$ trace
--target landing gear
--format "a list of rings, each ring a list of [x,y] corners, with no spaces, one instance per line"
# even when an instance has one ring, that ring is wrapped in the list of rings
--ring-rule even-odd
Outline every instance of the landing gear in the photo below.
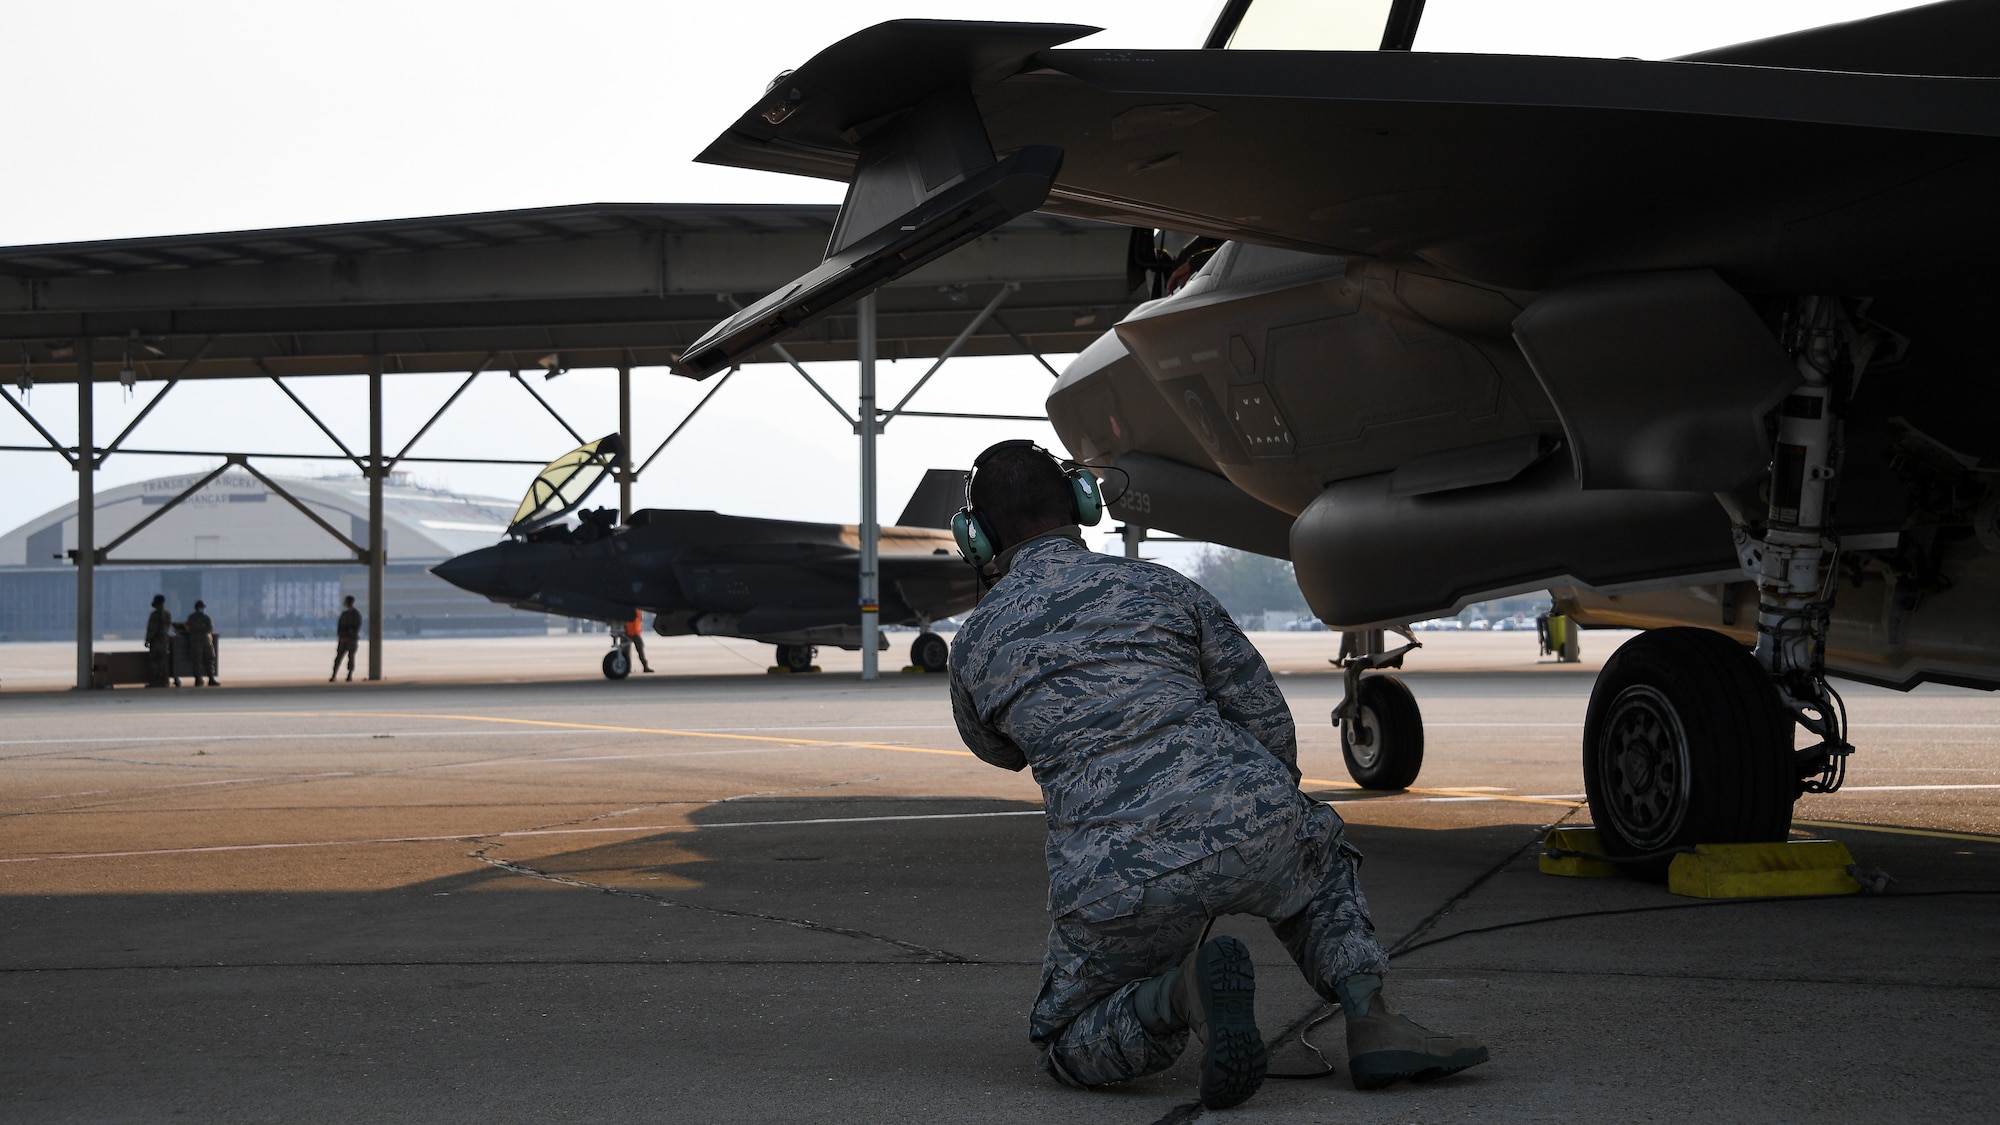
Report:
[[[1332,662],[1344,671],[1346,695],[1331,717],[1340,730],[1344,761],[1352,779],[1364,789],[1399,790],[1413,784],[1422,768],[1424,743],[1422,716],[1413,694],[1401,680],[1391,676],[1362,674],[1367,671],[1401,667],[1404,655],[1420,645],[1406,630],[1396,630],[1408,642],[1393,650],[1386,648],[1384,629],[1344,632],[1339,658]]]
[[[1411,690],[1396,676],[1376,675],[1360,679],[1352,719],[1340,723],[1343,758],[1351,778],[1365,790],[1401,790],[1415,782],[1423,763],[1424,733],[1421,712]]]
[[[1792,722],[1769,678],[1751,654],[1725,635],[1704,629],[1679,627],[1649,631],[1627,642],[1607,662],[1593,689],[1584,730],[1584,777],[1591,815],[1608,856],[1648,858],[1625,866],[1636,875],[1663,880],[1675,850],[1699,843],[1778,841],[1786,838],[1798,785],[1792,762]]]
[[[931,632],[922,632],[913,642],[910,652],[911,663],[929,673],[943,672],[947,668],[949,656],[949,646],[943,637]]]
[[[1738,556],[1760,591],[1755,654],[1717,633],[1688,627],[1654,630],[1631,640],[1608,660],[1593,691],[1585,723],[1584,770],[1588,799],[1601,843],[1610,856],[1638,858],[1628,869],[1656,879],[1664,877],[1674,851],[1696,843],[1766,842],[1786,839],[1797,796],[1838,790],[1850,752],[1844,706],[1824,675],[1827,634],[1839,567],[1840,540],[1828,517],[1842,459],[1840,413],[1881,339],[1838,299],[1803,296],[1786,312],[1781,341],[1795,360],[1802,382],[1779,404],[1767,508],[1760,520],[1732,506]],[[1794,751],[1795,725],[1820,738],[1817,745]]]
[[[816,653],[814,646],[804,645],[781,644],[776,646],[775,656],[779,666],[795,673],[803,673],[811,671]]]
[[[616,645],[605,654],[602,663],[602,670],[605,677],[612,680],[622,680],[631,673],[631,659],[629,649],[623,645]]]

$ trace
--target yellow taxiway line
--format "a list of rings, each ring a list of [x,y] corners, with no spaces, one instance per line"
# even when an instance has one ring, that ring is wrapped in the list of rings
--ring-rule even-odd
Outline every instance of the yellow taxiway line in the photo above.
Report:
[[[256,712],[261,715],[328,718],[345,717],[421,719],[698,738],[800,746],[843,747],[972,758],[971,751],[847,740],[822,740],[779,736],[703,731],[445,713],[339,711],[335,712]],[[2000,843],[2000,836],[1836,821],[1794,820],[1794,825],[1825,829],[1867,831],[1980,843]],[[1481,788],[1410,788],[1402,792],[1416,795],[1467,798],[1574,808],[1584,802],[1560,798],[1504,794]],[[1361,791],[1354,782],[1306,778],[1301,780],[1301,788]]]
[[[342,716],[441,720],[625,733],[805,746],[844,747],[974,758],[970,751],[846,740],[820,740],[792,737],[642,727],[474,715],[397,712],[347,712],[327,713],[293,712],[288,714],[303,717],[337,717]]]

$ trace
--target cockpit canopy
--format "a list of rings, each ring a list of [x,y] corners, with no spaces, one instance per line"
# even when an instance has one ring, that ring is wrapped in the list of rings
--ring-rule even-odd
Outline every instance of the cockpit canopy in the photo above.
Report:
[[[1224,7],[1206,43],[1209,49],[1365,51],[1410,49],[1422,9],[1422,0],[1230,0]]]
[[[581,446],[550,462],[530,485],[508,528],[509,535],[520,536],[560,519],[579,507],[592,491],[614,468],[623,449],[620,435],[613,434]]]

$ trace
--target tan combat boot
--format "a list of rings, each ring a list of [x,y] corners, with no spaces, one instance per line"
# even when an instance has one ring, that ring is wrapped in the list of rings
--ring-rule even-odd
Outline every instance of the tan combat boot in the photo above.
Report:
[[[1404,1017],[1390,1012],[1379,992],[1370,998],[1365,1016],[1347,1016],[1346,1029],[1351,1080],[1357,1090],[1373,1090],[1403,1080],[1426,1080],[1449,1075],[1489,1060],[1487,1048],[1474,1037],[1433,1032]]]

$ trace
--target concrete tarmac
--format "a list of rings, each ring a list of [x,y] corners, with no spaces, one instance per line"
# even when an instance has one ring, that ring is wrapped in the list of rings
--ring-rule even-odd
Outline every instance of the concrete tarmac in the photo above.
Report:
[[[1418,789],[1375,796],[1347,784],[1327,712],[1340,695],[1331,634],[1259,634],[1299,719],[1307,789],[1336,803],[1360,848],[1377,930],[1395,954],[1392,1002],[1422,1022],[1483,1035],[1494,1061],[1453,1079],[1362,1094],[1347,1085],[1340,1017],[1309,991],[1261,922],[1224,918],[1258,958],[1259,1016],[1280,1073],[1315,1069],[1302,1029],[1341,1070],[1333,1079],[1271,1082],[1244,1107],[1207,1115],[1194,1107],[1193,1061],[1106,1092],[1071,1092],[1039,1073],[1025,1035],[1046,929],[1040,798],[1031,778],[988,768],[958,747],[940,677],[892,674],[865,685],[832,653],[821,676],[764,675],[769,649],[692,638],[649,645],[660,673],[611,684],[595,673],[600,638],[537,638],[489,642],[402,641],[390,683],[325,686],[304,659],[331,646],[272,642],[225,665],[222,689],[16,692],[20,645],[0,648],[6,723],[0,726],[0,1121],[1093,1121],[1745,1121],[1992,1120],[2000,1041],[2000,697],[1955,689],[1846,689],[1860,749],[1843,792],[1800,802],[1798,834],[1836,837],[1894,880],[1886,894],[1787,902],[1699,903],[1642,883],[1540,876],[1534,848],[1548,824],[1584,822],[1577,744],[1594,669],[1618,638],[1589,633],[1581,667],[1538,662],[1532,635],[1432,635],[1405,675],[1426,712],[1429,750]]]

